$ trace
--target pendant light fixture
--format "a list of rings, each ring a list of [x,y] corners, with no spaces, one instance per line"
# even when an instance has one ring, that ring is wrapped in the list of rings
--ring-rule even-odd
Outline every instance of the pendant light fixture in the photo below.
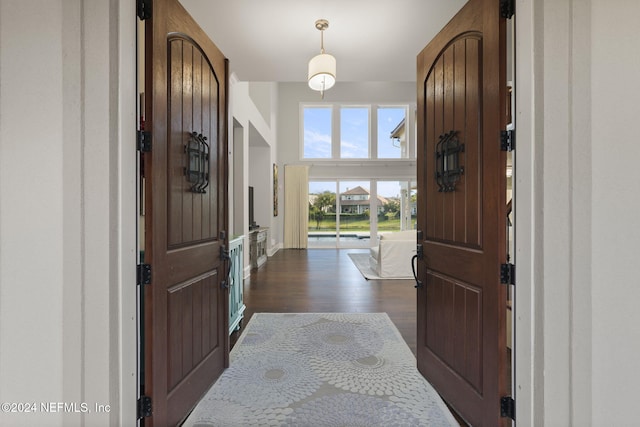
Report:
[[[336,74],[336,59],[331,55],[324,52],[323,33],[327,29],[329,24],[327,20],[323,19],[320,19],[315,22],[315,27],[321,32],[321,47],[320,54],[316,55],[309,61],[308,72],[308,84],[311,89],[321,92],[321,96],[324,97],[324,91],[331,88],[335,84]]]

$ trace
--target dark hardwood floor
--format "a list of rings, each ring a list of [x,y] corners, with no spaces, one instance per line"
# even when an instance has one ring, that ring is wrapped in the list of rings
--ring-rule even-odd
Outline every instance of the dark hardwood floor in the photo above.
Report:
[[[245,315],[243,323],[246,324],[254,313],[265,312],[293,313],[298,312],[386,312],[398,329],[413,353],[416,354],[416,292],[413,280],[366,280],[346,254],[356,252],[366,252],[365,250],[333,249],[309,249],[303,250],[289,249],[277,251],[261,268],[252,270],[249,280],[245,279],[244,290]],[[238,334],[236,331],[231,338],[232,345],[236,342]]]

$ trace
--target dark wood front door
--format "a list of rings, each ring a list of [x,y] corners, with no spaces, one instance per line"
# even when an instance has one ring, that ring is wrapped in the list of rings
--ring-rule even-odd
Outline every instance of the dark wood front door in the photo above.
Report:
[[[423,262],[418,263],[418,273],[423,285],[417,292],[417,356],[419,369],[445,399],[466,421],[475,426],[497,426],[506,423],[500,416],[500,397],[506,390],[506,286],[500,284],[500,264],[505,262],[505,232],[506,156],[500,149],[500,131],[505,127],[505,19],[500,18],[498,0],[470,0],[418,56],[418,190],[419,196],[418,239],[424,250]]]
[[[153,413],[144,423],[158,426],[175,425],[183,419],[228,365],[228,336],[227,331],[228,295],[221,282],[225,279],[225,262],[220,259],[227,229],[227,62],[223,55],[176,0],[153,0],[152,18],[146,22],[146,64],[145,68],[146,116],[146,129],[152,132],[152,151],[145,154],[146,197],[145,238],[145,262],[152,266],[152,281],[144,289],[144,393],[152,399]]]

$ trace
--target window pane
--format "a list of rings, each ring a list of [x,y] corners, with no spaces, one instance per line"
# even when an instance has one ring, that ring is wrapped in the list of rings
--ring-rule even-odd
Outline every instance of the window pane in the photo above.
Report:
[[[341,158],[369,158],[369,135],[368,108],[341,108],[341,113],[340,140],[341,138],[340,155]]]
[[[331,158],[331,107],[304,107],[304,147],[303,158]]]
[[[378,231],[396,231],[414,229],[416,221],[416,196],[414,183],[407,181],[378,181],[378,198],[379,202],[378,217]]]
[[[345,247],[368,247],[370,239],[370,181],[340,181],[339,184],[340,195],[339,200],[339,232],[340,246]]]
[[[336,181],[309,181],[309,213],[308,236],[308,247],[336,247]]]
[[[386,107],[378,109],[378,127],[377,131],[378,151],[378,158],[408,158],[408,148],[405,127],[405,118],[406,112],[405,108],[395,108]]]

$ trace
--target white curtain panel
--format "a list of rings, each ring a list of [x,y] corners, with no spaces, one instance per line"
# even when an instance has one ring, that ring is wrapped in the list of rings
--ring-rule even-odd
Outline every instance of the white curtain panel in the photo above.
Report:
[[[284,248],[290,248],[303,249],[308,247],[308,209],[309,205],[308,184],[308,179],[309,167],[297,165],[285,165],[284,178],[285,183],[284,188],[285,195],[284,216]]]

